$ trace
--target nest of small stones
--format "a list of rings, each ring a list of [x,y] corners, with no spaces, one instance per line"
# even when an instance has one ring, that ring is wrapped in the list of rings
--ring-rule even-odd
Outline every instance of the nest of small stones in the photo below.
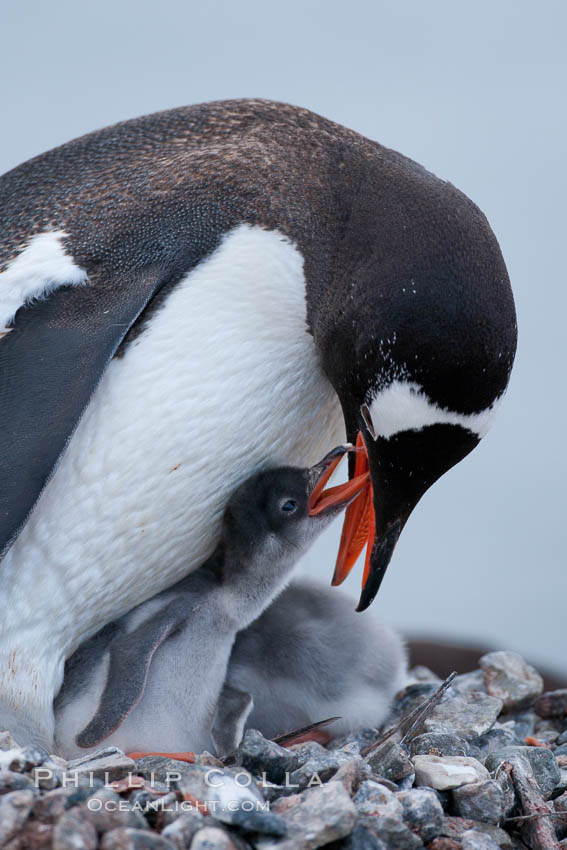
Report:
[[[389,722],[382,730],[368,729],[331,741],[327,748],[311,741],[284,748],[249,729],[237,751],[223,763],[208,753],[199,754],[192,765],[155,756],[133,761],[113,747],[71,762],[30,747],[20,749],[7,732],[0,735],[0,846],[14,850],[96,850],[169,850],[222,848],[226,850],[311,850],[324,846],[336,850],[491,850],[528,847],[537,850],[567,847],[567,690],[544,693],[540,675],[514,653],[494,652],[480,658],[480,669],[443,683],[423,667],[415,671],[416,681],[397,695]]]

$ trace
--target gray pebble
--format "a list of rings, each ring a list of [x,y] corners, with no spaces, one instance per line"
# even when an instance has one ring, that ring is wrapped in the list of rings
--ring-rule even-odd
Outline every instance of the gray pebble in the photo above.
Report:
[[[259,811],[254,809],[250,811],[241,810],[235,813],[235,817],[232,821],[232,825],[237,827],[243,831],[259,834],[272,835],[278,837],[282,837],[286,835],[287,831],[287,827],[284,819],[275,813],[270,811]]]
[[[426,755],[433,755],[464,756],[469,755],[469,744],[464,739],[452,734],[444,733],[428,732],[413,738],[410,744],[410,753],[412,756],[421,754]]]
[[[192,850],[236,850],[236,846],[229,835],[222,829],[215,827],[207,826],[200,830],[195,836],[190,846]]]
[[[421,839],[410,830],[402,821],[388,817],[383,818],[378,818],[373,825],[372,830],[375,836],[390,850],[416,850],[423,847]]]
[[[34,798],[34,792],[30,790],[17,790],[4,794],[0,799],[0,847],[14,836],[23,825],[27,819],[32,809]]]
[[[276,850],[311,850],[342,838],[350,834],[354,827],[356,816],[355,806],[341,783],[333,782],[321,787],[307,789],[301,794],[279,800],[271,810],[285,818],[287,829],[287,837],[274,843],[271,839],[261,839],[256,842],[256,847],[266,850],[272,847]]]
[[[105,834],[99,846],[101,850],[175,850],[174,845],[166,838],[156,833],[146,832],[122,827],[115,829]]]
[[[557,740],[557,744],[561,745],[563,744],[567,744],[567,729],[564,730],[559,736]]]
[[[359,820],[351,834],[346,840],[344,844],[344,850],[388,850],[387,846],[376,834],[373,828],[373,823],[369,822],[360,822]]]
[[[567,791],[553,801],[554,809],[560,816],[554,819],[555,826],[558,837],[561,838],[567,836]]]
[[[480,666],[483,671],[485,687],[488,694],[500,698],[506,711],[511,711],[526,708],[532,705],[543,690],[543,680],[539,673],[516,652],[498,651],[485,654],[480,660]]]
[[[195,811],[188,811],[179,815],[162,830],[162,836],[168,840],[178,850],[187,850],[190,846],[193,836],[205,825],[203,813]]]
[[[53,833],[53,850],[96,850],[98,842],[98,837],[96,829],[83,814],[75,809],[66,813],[59,819],[55,825]]]
[[[498,781],[492,779],[465,785],[452,791],[455,809],[460,816],[488,823],[499,824],[503,817],[506,809],[506,796]]]
[[[548,798],[553,791],[559,786],[561,779],[560,771],[553,753],[545,747],[519,746],[513,746],[494,751],[487,756],[485,763],[488,770],[492,772],[511,755],[525,756],[530,764],[536,780],[544,797]]]
[[[118,794],[109,788],[103,787],[92,794],[80,805],[81,815],[93,825],[98,833],[103,833],[121,827],[127,827],[139,830],[149,829],[142,812],[124,808],[125,802]]]
[[[560,744],[562,745],[556,747],[554,751],[553,751],[556,758],[560,756],[567,756],[567,744]]]
[[[482,735],[471,740],[470,745],[470,754],[482,761],[483,761],[490,752],[509,746],[519,745],[516,735],[511,729],[505,728],[492,728]]]
[[[331,750],[313,758],[304,763],[301,767],[293,771],[289,776],[289,783],[300,788],[308,787],[325,782],[333,776],[342,765],[346,764],[352,760],[353,756],[340,750]]]
[[[354,804],[359,814],[362,815],[376,817],[390,817],[402,819],[402,807],[399,795],[394,793],[383,785],[373,780],[367,780],[362,783],[353,799]]]
[[[482,670],[478,669],[474,671],[456,676],[451,686],[451,691],[461,694],[466,694],[474,692],[479,692],[486,693],[483,674]]]
[[[287,773],[288,775],[298,767],[299,755],[297,751],[284,748],[262,736],[260,732],[254,729],[248,729],[234,755],[235,763],[244,767],[252,773],[261,774],[265,773],[267,779],[272,782],[277,783],[283,782]]]
[[[567,716],[567,689],[558,689],[558,690],[546,692],[540,696],[535,705],[535,712],[542,717],[557,717],[562,718]]]
[[[409,776],[413,775],[414,771],[413,765],[407,753],[398,743],[387,742],[369,755],[367,760],[372,771],[392,781],[397,782],[404,779]]]
[[[439,704],[424,721],[425,730],[429,732],[439,732],[455,734],[468,740],[478,737],[488,731],[493,725],[502,709],[502,700],[476,691],[466,695],[458,695]]]
[[[7,770],[0,770],[0,794],[4,794],[8,792],[20,790],[35,790],[35,786],[33,781],[30,777],[18,772]]]
[[[427,843],[440,834],[444,816],[442,806],[435,791],[424,788],[420,788],[401,792],[395,796],[402,806],[403,819],[407,826],[420,837],[423,842]]]
[[[519,742],[523,744],[526,737],[534,734],[536,715],[531,711],[527,711],[503,715],[499,718],[501,722],[507,722],[512,719],[514,725],[514,731]]]
[[[556,719],[540,719],[538,718],[535,724],[533,736],[543,742],[550,743],[555,743],[559,737],[561,729]]]
[[[500,850],[500,845],[489,836],[475,830],[466,830],[461,837],[461,842],[462,850]]]

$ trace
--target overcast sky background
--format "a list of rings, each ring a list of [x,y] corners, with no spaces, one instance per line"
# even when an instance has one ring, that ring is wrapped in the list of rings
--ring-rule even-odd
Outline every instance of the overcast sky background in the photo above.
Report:
[[[473,454],[442,478],[425,497],[404,532],[373,611],[407,630],[512,648],[567,673],[566,465],[565,330],[567,300],[565,282],[566,213],[566,49],[567,5],[561,0],[478,0],[467,4],[446,0],[416,0],[251,2],[103,0],[88,4],[59,0],[50,3],[4,0],[0,6],[2,49],[0,53],[1,105],[0,172],[85,132],[134,116],[174,106],[222,98],[261,96],[304,106],[407,154],[467,193],[484,210],[500,241],[516,296],[521,340],[510,390],[491,433]],[[308,557],[304,567],[329,581],[338,542],[338,529],[332,529]],[[346,585],[358,596],[360,567]]]

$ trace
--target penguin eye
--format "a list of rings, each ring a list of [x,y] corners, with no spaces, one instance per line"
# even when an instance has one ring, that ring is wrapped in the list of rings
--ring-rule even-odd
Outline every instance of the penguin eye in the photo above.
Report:
[[[281,504],[281,508],[282,512],[288,513],[292,513],[296,511],[298,506],[296,501],[292,499],[289,499]]]

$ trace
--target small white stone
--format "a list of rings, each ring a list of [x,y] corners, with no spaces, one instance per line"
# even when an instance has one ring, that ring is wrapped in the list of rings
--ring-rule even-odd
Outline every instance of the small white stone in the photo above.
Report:
[[[425,785],[438,790],[448,790],[489,778],[489,772],[481,763],[472,757],[453,756],[416,755],[412,760],[415,768],[415,782],[416,786]]]

